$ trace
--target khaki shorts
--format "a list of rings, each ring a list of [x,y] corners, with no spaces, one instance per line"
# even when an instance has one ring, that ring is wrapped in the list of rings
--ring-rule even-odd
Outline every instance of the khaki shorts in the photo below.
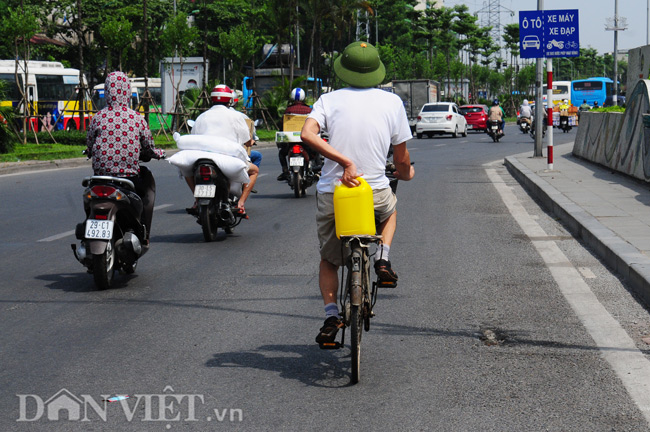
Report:
[[[334,215],[333,193],[327,193],[323,194],[317,193],[317,211],[316,218],[321,258],[337,266],[343,266],[344,260],[341,241],[336,235]],[[395,212],[397,200],[395,195],[390,188],[378,190],[373,190],[373,196],[375,212],[375,220],[381,223],[387,219]]]

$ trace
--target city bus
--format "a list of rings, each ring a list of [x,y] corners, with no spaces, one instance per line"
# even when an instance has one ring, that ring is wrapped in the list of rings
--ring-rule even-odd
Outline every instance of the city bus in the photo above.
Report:
[[[571,81],[553,81],[552,98],[553,104],[556,105],[560,104],[566,98],[569,102],[570,105],[572,100],[571,93]],[[547,102],[547,85],[543,84],[542,93],[543,102]]]
[[[61,62],[39,61],[27,61],[27,78],[25,72],[25,61],[0,60],[0,80],[4,81],[7,100],[0,101],[0,106],[11,106],[16,109],[18,115],[24,115],[26,111],[22,101],[21,89],[25,90],[25,81],[27,85],[27,96],[31,104],[31,111],[28,126],[30,130],[78,130],[84,126],[80,124],[80,117],[78,97],[80,73],[78,69],[64,67]],[[87,112],[85,116],[86,126],[92,114],[90,101],[86,100],[83,105]]]
[[[607,97],[613,95],[613,80],[605,77],[594,77],[586,79],[573,81],[571,91],[572,98],[577,106],[581,105],[585,100],[589,105],[593,106],[596,101],[601,108],[603,106]]]
[[[161,78],[150,78],[148,80],[148,88],[151,95],[152,99],[149,109],[149,126],[151,130],[160,130],[162,121],[167,129],[171,128],[171,115],[161,113],[162,95],[161,82]],[[135,110],[139,108],[145,89],[145,82],[143,77],[138,77],[134,78],[130,78],[132,92],[131,99],[131,108]],[[92,99],[96,110],[100,110],[106,106],[104,95],[104,84],[98,84],[93,89]],[[144,116],[144,109],[140,107],[139,112]]]

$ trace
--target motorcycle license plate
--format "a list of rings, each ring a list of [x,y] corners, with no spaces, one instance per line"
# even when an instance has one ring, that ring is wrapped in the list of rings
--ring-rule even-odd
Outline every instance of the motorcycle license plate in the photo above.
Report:
[[[85,238],[90,239],[96,239],[109,240],[112,238],[114,222],[106,220],[96,220],[90,219],[86,221],[85,232]]]
[[[304,158],[302,157],[291,157],[289,161],[290,166],[303,166],[304,164]]]
[[[493,126],[490,128],[494,131],[498,130],[498,126]]]
[[[208,184],[204,185],[197,185],[195,186],[194,195],[195,198],[212,198],[215,196],[216,190],[216,185]]]

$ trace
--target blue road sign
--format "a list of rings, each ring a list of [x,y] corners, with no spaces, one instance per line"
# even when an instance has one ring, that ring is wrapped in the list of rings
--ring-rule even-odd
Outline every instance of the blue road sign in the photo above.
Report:
[[[579,56],[579,29],[578,10],[519,11],[520,38],[520,58],[561,57],[572,57]]]
[[[545,19],[544,29],[545,37],[545,57],[575,57],[580,55],[579,48],[579,29],[578,10],[575,9],[571,10],[556,10],[544,11]]]
[[[540,58],[544,57],[544,20],[543,11],[519,11],[520,54],[520,58]]]

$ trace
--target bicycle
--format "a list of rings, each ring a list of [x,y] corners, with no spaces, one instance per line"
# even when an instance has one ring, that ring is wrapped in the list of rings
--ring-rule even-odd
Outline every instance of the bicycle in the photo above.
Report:
[[[377,279],[371,283],[370,268],[371,270],[370,259],[373,255],[369,250],[372,244],[379,246],[382,240],[382,235],[351,235],[341,236],[342,252],[343,256],[348,255],[345,267],[341,274],[341,287],[345,279],[345,288],[340,290],[339,297],[343,325],[341,341],[322,345],[322,348],[331,349],[338,349],[344,346],[346,329],[350,328],[351,370],[351,383],[358,383],[360,378],[361,340],[363,331],[370,331],[370,318],[375,316],[373,309],[377,300],[378,288],[393,288],[397,286],[396,282],[384,282]],[[387,163],[387,172],[392,190],[396,192],[397,180],[394,176],[395,166],[391,163]]]
[[[351,236],[341,236],[345,248],[349,248],[350,254],[347,264],[347,278],[345,289],[341,290],[340,299],[342,313],[345,326],[343,330],[341,343],[343,346],[345,335],[345,329],[350,328],[351,370],[351,379],[352,383],[358,383],[360,378],[360,365],[362,332],[370,330],[370,318],[375,316],[373,308],[377,302],[378,287],[396,287],[396,283],[384,283],[377,280],[370,282],[370,260],[369,245],[373,244],[380,244],[382,236],[377,235],[355,235]],[[341,277],[342,282],[346,272],[342,272]]]

